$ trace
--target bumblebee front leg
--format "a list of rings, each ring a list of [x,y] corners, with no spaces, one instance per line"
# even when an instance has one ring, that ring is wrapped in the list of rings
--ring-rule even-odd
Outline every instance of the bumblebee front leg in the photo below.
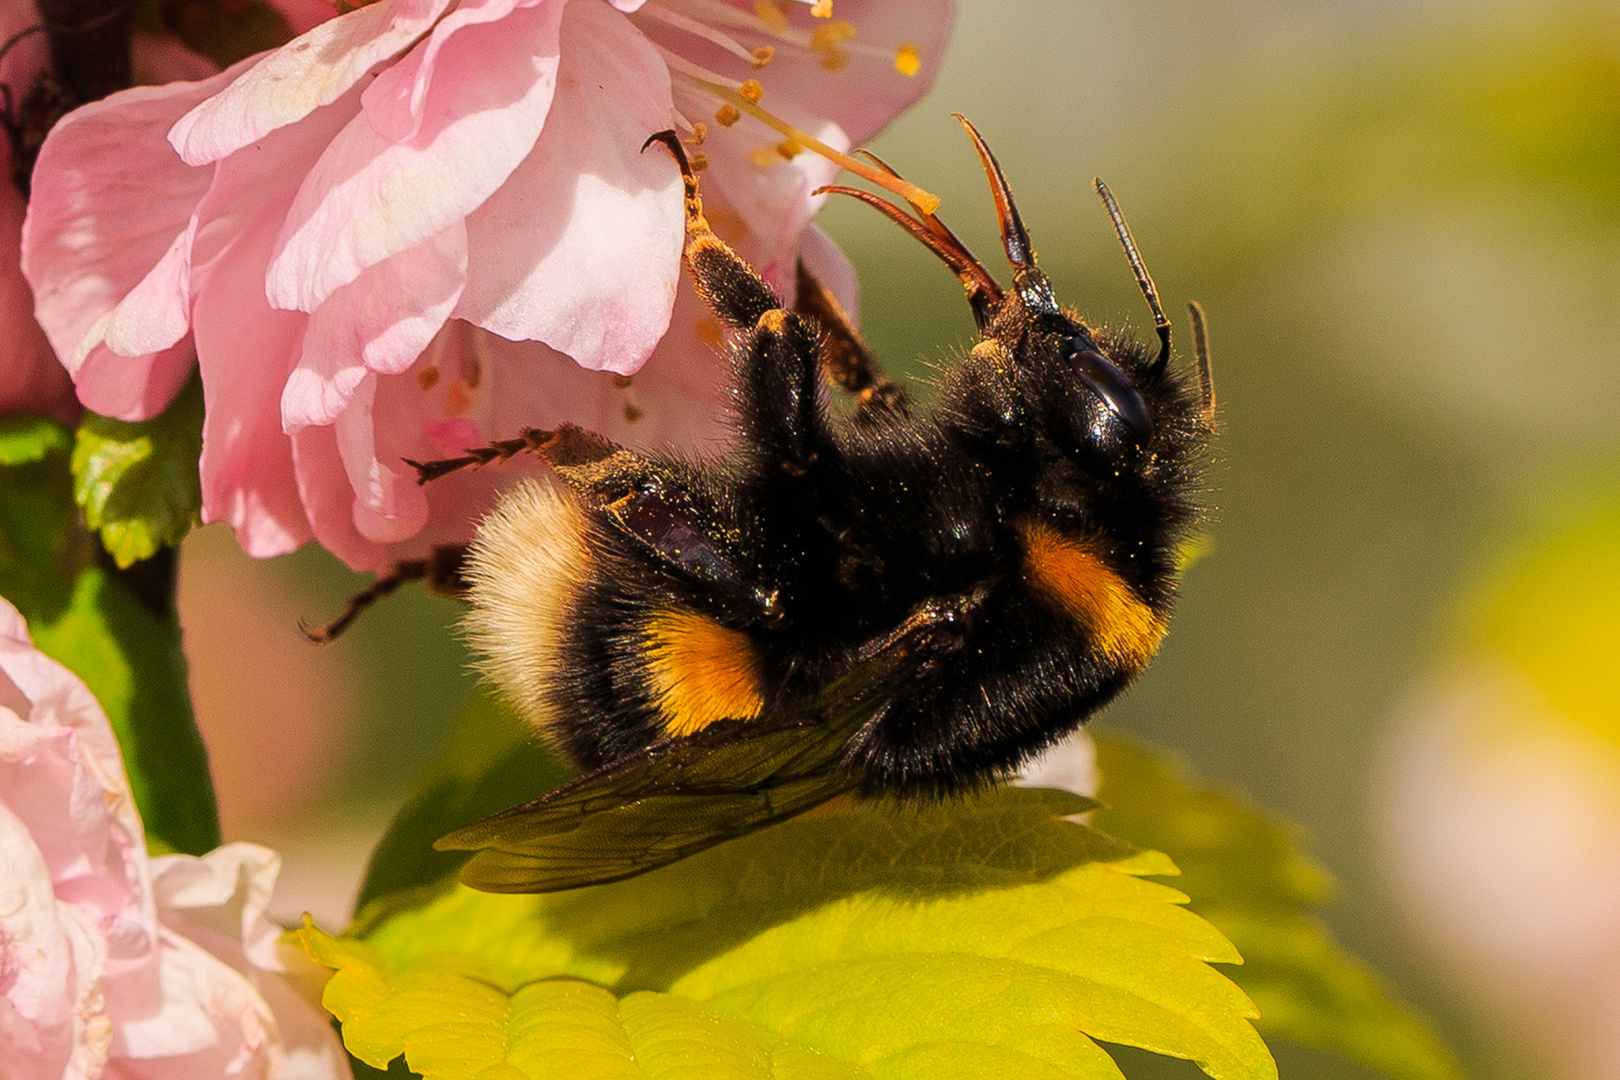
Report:
[[[697,178],[674,131],[653,134],[647,145],[657,141],[669,149],[680,167],[684,186],[686,229],[685,257],[698,293],[723,321],[748,334],[739,347],[738,391],[747,444],[757,448],[767,464],[774,464],[793,476],[807,473],[830,440],[819,402],[820,354],[818,335],[806,318],[786,309],[762,276],[713,232],[703,213]]]

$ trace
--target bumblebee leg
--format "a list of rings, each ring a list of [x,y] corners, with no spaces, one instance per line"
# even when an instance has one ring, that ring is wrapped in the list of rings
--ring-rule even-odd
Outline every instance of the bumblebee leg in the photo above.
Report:
[[[645,145],[657,142],[669,149],[680,167],[685,191],[686,242],[685,257],[698,293],[723,321],[750,334],[742,345],[738,381],[744,425],[768,467],[773,463],[791,475],[803,475],[813,464],[821,448],[828,444],[828,435],[819,404],[820,352],[818,338],[804,318],[787,310],[759,273],[714,234],[704,216],[697,177],[678,138],[672,130],[654,134]]]
[[[493,441],[483,447],[468,448],[463,456],[424,462],[402,459],[417,472],[419,486],[467,467],[480,467],[494,462],[505,461],[521,453],[534,453],[555,468],[588,464],[602,459],[617,451],[619,447],[605,438],[566,422],[553,430],[526,428],[515,438]]]
[[[366,610],[407,582],[421,580],[430,592],[458,599],[465,597],[467,585],[464,572],[468,549],[462,545],[433,547],[428,559],[401,561],[387,574],[378,577],[367,587],[349,598],[342,614],[327,624],[316,627],[299,620],[299,629],[311,643],[326,644],[336,639]]]
[[[737,329],[751,330],[765,314],[782,306],[779,298],[759,274],[715,234],[704,216],[697,177],[675,131],[656,132],[645,143],[643,149],[656,142],[665,146],[675,158],[683,177],[686,237],[684,255],[699,295],[725,321]]]
[[[794,311],[813,320],[822,329],[821,358],[829,378],[846,392],[857,398],[856,420],[866,421],[885,414],[904,418],[909,412],[903,389],[886,377],[847,313],[829,289],[800,260],[797,264],[797,279]]]

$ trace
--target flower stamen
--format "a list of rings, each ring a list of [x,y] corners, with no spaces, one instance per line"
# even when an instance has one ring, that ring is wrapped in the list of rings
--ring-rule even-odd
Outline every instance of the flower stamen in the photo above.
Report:
[[[710,42],[757,68],[769,62],[774,53],[774,49],[748,49],[730,35],[659,3],[646,3],[638,10],[654,20],[662,22],[676,29]]]
[[[710,81],[689,73],[688,78],[740,111],[760,121],[800,147],[811,150],[854,174],[895,194],[925,213],[935,213],[941,202],[938,196],[836,149],[791,125],[758,105],[758,96],[751,100],[741,92],[741,87],[734,89],[722,82]]]

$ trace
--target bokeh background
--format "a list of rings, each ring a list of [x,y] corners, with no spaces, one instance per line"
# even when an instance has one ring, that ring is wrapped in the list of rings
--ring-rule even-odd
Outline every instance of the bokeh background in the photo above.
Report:
[[[1341,939],[1432,1015],[1475,1077],[1620,1078],[1620,516],[1620,78],[1620,5],[1599,3],[1403,0],[962,0],[958,34],[934,93],[874,146],[889,162],[945,199],[941,213],[986,261],[997,251],[992,212],[970,147],[948,113],[969,114],[998,151],[1057,293],[1094,321],[1152,326],[1089,182],[1098,173],[1115,189],[1185,343],[1184,300],[1199,298],[1209,312],[1223,427],[1212,474],[1211,552],[1192,569],[1166,649],[1139,685],[1098,722],[1176,750],[1204,775],[1292,818],[1344,886],[1327,919]],[[286,905],[340,926],[368,849],[474,686],[453,630],[457,606],[408,589],[382,605],[337,646],[316,650],[296,635],[296,619],[325,620],[361,582],[319,551],[255,565],[212,528],[186,542],[181,589],[199,711],[210,739],[228,836],[277,844],[288,857]],[[862,269],[866,333],[891,367],[919,381],[972,337],[958,285],[926,252],[863,207],[831,205],[820,218]],[[1362,1078],[1373,1074],[1325,1054],[1279,1046],[1283,1077]],[[1170,1062],[1157,1075],[1196,1075]]]

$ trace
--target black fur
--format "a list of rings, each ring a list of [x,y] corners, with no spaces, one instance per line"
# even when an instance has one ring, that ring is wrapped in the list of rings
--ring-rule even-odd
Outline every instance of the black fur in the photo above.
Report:
[[[1196,467],[1210,424],[1196,383],[1131,340],[1094,329],[1057,307],[1039,270],[1021,268],[1018,289],[994,299],[980,348],[949,371],[936,405],[916,417],[895,408],[840,421],[822,403],[817,324],[787,310],[758,275],[707,232],[691,178],[689,263],[701,292],[723,320],[748,332],[736,354],[737,450],[724,460],[694,462],[660,456],[637,457],[574,485],[592,519],[593,572],[570,614],[556,699],[561,744],[585,766],[602,767],[668,739],[647,679],[647,622],[660,609],[695,608],[748,635],[763,660],[768,709],[836,679],[926,603],[954,613],[937,661],[924,664],[847,746],[845,761],[866,793],[940,794],[996,779],[1082,723],[1133,679],[1141,665],[1110,659],[1080,624],[1030,588],[1017,524],[1034,519],[1087,543],[1155,614],[1167,618],[1174,598],[1179,545],[1195,520]]]

